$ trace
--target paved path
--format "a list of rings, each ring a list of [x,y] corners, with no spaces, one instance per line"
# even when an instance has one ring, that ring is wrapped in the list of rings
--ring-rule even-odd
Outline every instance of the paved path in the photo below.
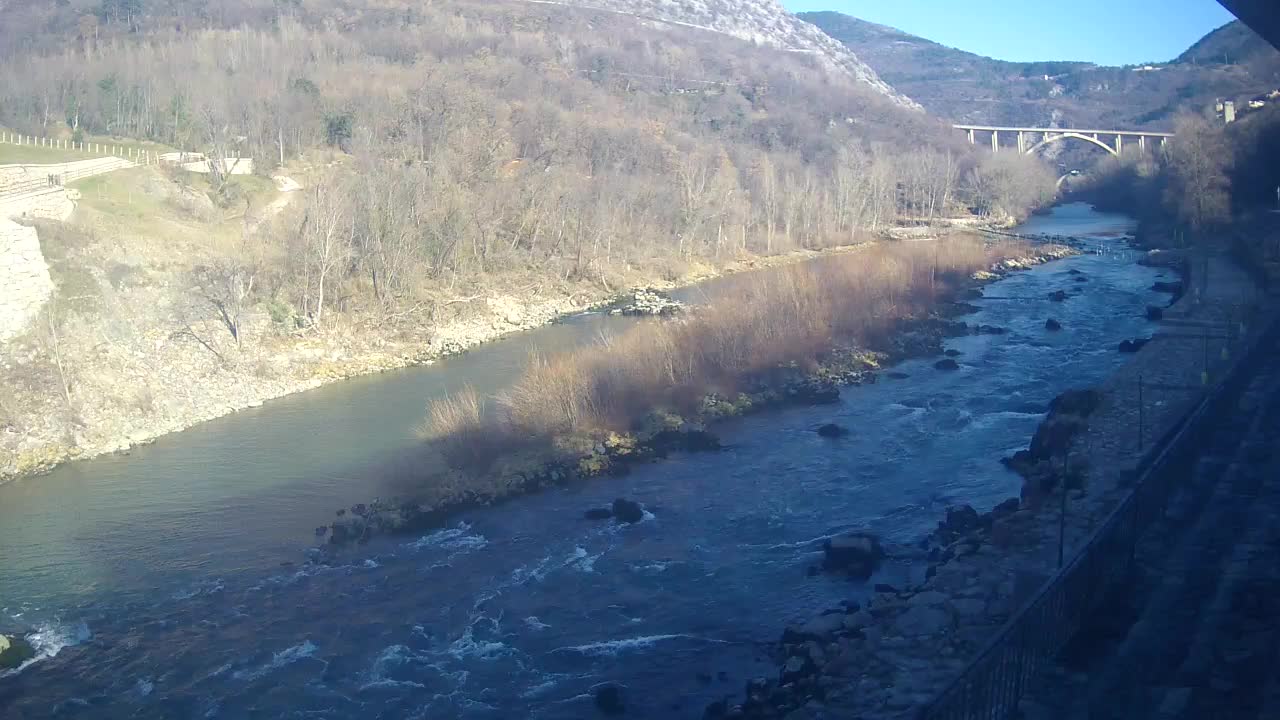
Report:
[[[1171,502],[1166,516],[1137,549],[1138,573],[1123,597],[1112,597],[1022,704],[1025,720],[1243,720],[1280,718],[1280,500],[1280,363],[1273,363],[1256,376],[1231,414],[1223,419],[1197,461],[1191,481]],[[1280,353],[1280,342],[1263,352]]]

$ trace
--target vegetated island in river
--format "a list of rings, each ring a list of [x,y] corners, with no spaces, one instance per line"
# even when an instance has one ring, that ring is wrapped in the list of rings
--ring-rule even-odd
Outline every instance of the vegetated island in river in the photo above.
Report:
[[[721,442],[706,428],[716,420],[789,404],[836,402],[840,386],[874,382],[880,369],[902,359],[941,354],[943,338],[978,333],[1002,333],[1001,327],[972,327],[954,318],[976,309],[961,300],[979,284],[1078,252],[1062,243],[1032,244],[1017,238],[986,240],[970,234],[955,234],[929,242],[878,243],[855,252],[745,276],[707,303],[672,320],[644,322],[589,346],[554,356],[534,355],[516,383],[499,397],[486,398],[472,387],[430,404],[422,430],[425,444],[442,458],[447,469],[423,478],[411,498],[356,505],[316,532],[333,547],[366,540],[376,535],[415,532],[435,526],[453,512],[577,479],[627,472],[633,464],[663,457],[669,452],[717,450]],[[953,367],[940,361],[939,372]]]

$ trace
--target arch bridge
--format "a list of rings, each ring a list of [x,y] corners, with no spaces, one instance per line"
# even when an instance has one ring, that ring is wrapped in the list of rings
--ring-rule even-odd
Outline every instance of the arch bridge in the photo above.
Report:
[[[998,152],[1004,147],[1000,135],[1016,138],[1016,148],[1019,153],[1032,154],[1051,144],[1071,139],[1093,144],[1116,156],[1120,155],[1127,141],[1136,143],[1143,150],[1150,144],[1162,146],[1174,133],[1146,131],[1102,130],[1063,128],[1007,127],[968,125],[954,125],[955,128],[966,132],[970,144],[977,144],[978,137],[988,134],[992,150]]]

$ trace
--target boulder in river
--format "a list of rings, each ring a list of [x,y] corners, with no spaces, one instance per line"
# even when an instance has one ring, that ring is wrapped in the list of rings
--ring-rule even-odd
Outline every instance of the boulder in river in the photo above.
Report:
[[[1032,470],[1037,461],[1031,455],[1030,450],[1018,450],[1011,456],[1002,458],[1001,462],[1011,470],[1025,476]]]
[[[944,544],[949,544],[960,537],[984,525],[983,517],[970,505],[966,504],[947,508],[944,520],[940,521],[937,529],[933,535]]]
[[[1121,341],[1118,347],[1119,352],[1124,353],[1135,353],[1141,350],[1143,346],[1149,342],[1149,338],[1138,338],[1140,339],[1127,340]]]
[[[1063,453],[1068,450],[1072,441],[1076,435],[1084,429],[1086,423],[1081,417],[1070,415],[1054,415],[1045,420],[1037,429],[1032,439],[1030,447],[1030,457],[1035,460],[1044,460]]]
[[[1065,414],[1086,417],[1092,413],[1100,404],[1102,400],[1102,393],[1095,389],[1074,389],[1065,391],[1049,402],[1049,411],[1051,415]]]
[[[934,363],[934,367],[939,370],[950,371],[958,370],[960,366],[953,358],[945,358]]]
[[[1064,302],[1067,298],[1067,293],[1063,290],[1057,290],[1049,294],[1048,298],[1052,301],[1057,302]]]
[[[1082,275],[1074,277],[1074,282],[1079,283],[1088,282],[1088,278]]]
[[[665,293],[657,290],[645,288],[632,291],[630,297],[625,297],[616,302],[610,314],[651,316],[664,315],[670,315],[683,311],[685,306]]]
[[[963,354],[959,351],[954,349],[949,349],[944,352],[944,356],[951,357],[957,357]]]
[[[785,629],[782,638],[783,644],[796,644],[811,640],[827,640],[836,633],[844,630],[844,613],[835,613],[818,616],[798,626],[792,626]]]
[[[1045,323],[1045,329],[1049,331],[1059,331],[1063,328],[1060,322],[1053,318],[1048,318]]]
[[[999,520],[1007,517],[1017,512],[1020,507],[1020,499],[1015,497],[1011,497],[1000,503],[993,508],[990,514],[994,520]]]
[[[857,579],[868,579],[878,568],[886,555],[877,536],[863,532],[856,532],[834,537],[824,541],[823,546],[824,553],[823,566],[824,570],[844,572]]]
[[[35,656],[35,651],[31,644],[23,638],[0,635],[0,669],[14,669]]]
[[[639,503],[621,498],[617,498],[612,505],[612,514],[614,518],[623,523],[635,523],[641,521],[644,515],[643,508]]]
[[[621,687],[614,684],[604,684],[596,688],[594,694],[595,705],[604,715],[620,715],[625,713],[625,706]]]
[[[1073,269],[1067,270],[1068,274],[1080,276],[1078,275],[1083,275],[1083,273],[1081,270],[1075,268],[1071,268]]]
[[[848,435],[850,431],[844,427],[834,423],[828,423],[819,427],[816,432],[820,436],[826,438],[839,438]]]
[[[612,508],[591,508],[584,512],[584,518],[590,520],[606,520],[612,518],[614,515]]]
[[[983,325],[977,325],[972,329],[973,334],[982,335],[1001,335],[1006,334],[1008,330],[999,326]]]

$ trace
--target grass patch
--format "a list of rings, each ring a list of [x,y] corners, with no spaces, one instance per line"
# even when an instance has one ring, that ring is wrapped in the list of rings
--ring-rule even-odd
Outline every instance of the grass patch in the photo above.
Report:
[[[77,220],[92,226],[105,237],[125,240],[145,254],[158,257],[178,253],[194,244],[208,247],[235,244],[243,235],[243,218],[246,204],[259,205],[268,203],[276,191],[270,180],[253,176],[236,176],[229,183],[239,201],[220,207],[212,197],[205,206],[208,212],[184,205],[183,193],[208,197],[212,194],[208,178],[199,174],[165,170],[155,167],[137,167],[88,178],[70,184],[70,188],[80,191]]]
[[[83,152],[35,146],[0,144],[0,165],[15,164],[53,164],[81,160],[92,159],[95,155]]]
[[[52,164],[92,159],[116,155],[120,157],[131,158],[138,157],[144,152],[155,154],[170,152],[175,149],[163,144],[145,141],[128,140],[103,136],[87,136],[84,144],[101,146],[90,149],[48,147],[36,145],[0,143],[0,164]]]

